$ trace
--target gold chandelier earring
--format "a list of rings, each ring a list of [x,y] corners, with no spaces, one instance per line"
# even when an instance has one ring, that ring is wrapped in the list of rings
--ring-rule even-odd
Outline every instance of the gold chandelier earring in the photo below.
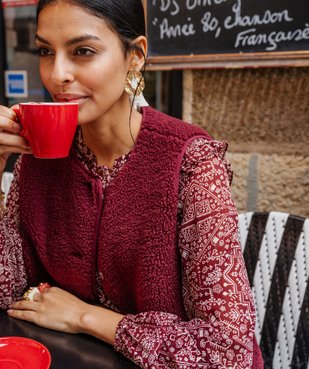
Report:
[[[145,87],[145,82],[141,72],[140,72],[136,70],[130,70],[127,75],[125,83],[125,89],[124,87],[125,92],[129,94],[129,96],[138,96],[141,94]]]

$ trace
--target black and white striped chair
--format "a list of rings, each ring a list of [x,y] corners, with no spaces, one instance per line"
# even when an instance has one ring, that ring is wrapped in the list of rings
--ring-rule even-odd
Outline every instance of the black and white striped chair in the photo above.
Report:
[[[266,369],[309,369],[308,357],[309,351],[309,220],[281,212],[249,212],[239,214],[239,228],[241,244],[255,301],[257,313],[256,322],[256,338],[260,345],[264,359]]]

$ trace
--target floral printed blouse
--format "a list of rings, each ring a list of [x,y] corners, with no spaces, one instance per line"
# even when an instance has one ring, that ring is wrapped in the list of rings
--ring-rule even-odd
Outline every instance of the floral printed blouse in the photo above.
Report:
[[[126,315],[117,326],[115,349],[145,369],[179,368],[184,369],[228,369],[248,369],[252,367],[252,355],[255,318],[255,311],[238,237],[237,211],[231,198],[230,185],[232,174],[228,163],[224,158],[227,144],[216,141],[208,141],[204,138],[197,138],[190,143],[183,158],[181,167],[178,204],[178,244],[182,268],[182,287],[184,304],[189,320],[183,322],[175,315],[158,311],[145,312],[134,315]],[[5,308],[27,288],[27,274],[24,267],[22,252],[22,242],[19,230],[19,208],[18,210],[20,159],[15,166],[13,181],[7,201],[7,210],[0,224],[0,307]],[[128,159],[130,152],[114,161],[113,169],[97,164],[95,156],[83,142],[81,131],[79,129],[75,142],[75,148],[82,163],[91,171],[101,178],[104,187],[109,185]],[[114,309],[111,302],[102,290],[98,288],[101,304],[110,309]],[[97,274],[98,286],[101,276]]]

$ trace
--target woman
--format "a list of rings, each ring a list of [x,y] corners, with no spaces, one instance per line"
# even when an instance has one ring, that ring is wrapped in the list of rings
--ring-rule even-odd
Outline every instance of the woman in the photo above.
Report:
[[[40,160],[33,157],[27,143],[18,134],[20,128],[13,110],[1,106],[0,114],[1,170],[10,152],[23,153],[16,165],[14,178],[1,224],[0,260],[3,260],[4,282],[0,288],[0,302],[10,316],[35,323],[44,327],[70,333],[87,333],[113,345],[115,349],[145,368],[262,368],[262,361],[254,336],[254,307],[238,239],[236,210],[230,196],[229,183],[232,175],[224,156],[226,145],[213,140],[201,129],[167,116],[149,107],[133,110],[132,105],[143,84],[139,72],[143,70],[147,48],[142,3],[138,0],[109,1],[61,0],[41,0],[38,5],[38,24],[36,40],[40,61],[41,79],[54,101],[79,101],[79,126],[69,158],[54,160]],[[50,286],[26,299],[18,300],[27,288],[47,281]]]

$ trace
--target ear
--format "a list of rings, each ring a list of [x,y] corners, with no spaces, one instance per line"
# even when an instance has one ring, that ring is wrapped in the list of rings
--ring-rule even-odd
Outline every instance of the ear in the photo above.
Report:
[[[130,69],[132,69],[140,71],[145,63],[146,62],[147,48],[147,40],[145,36],[138,36],[132,43],[138,47],[134,48],[133,48],[129,55],[129,65]]]

